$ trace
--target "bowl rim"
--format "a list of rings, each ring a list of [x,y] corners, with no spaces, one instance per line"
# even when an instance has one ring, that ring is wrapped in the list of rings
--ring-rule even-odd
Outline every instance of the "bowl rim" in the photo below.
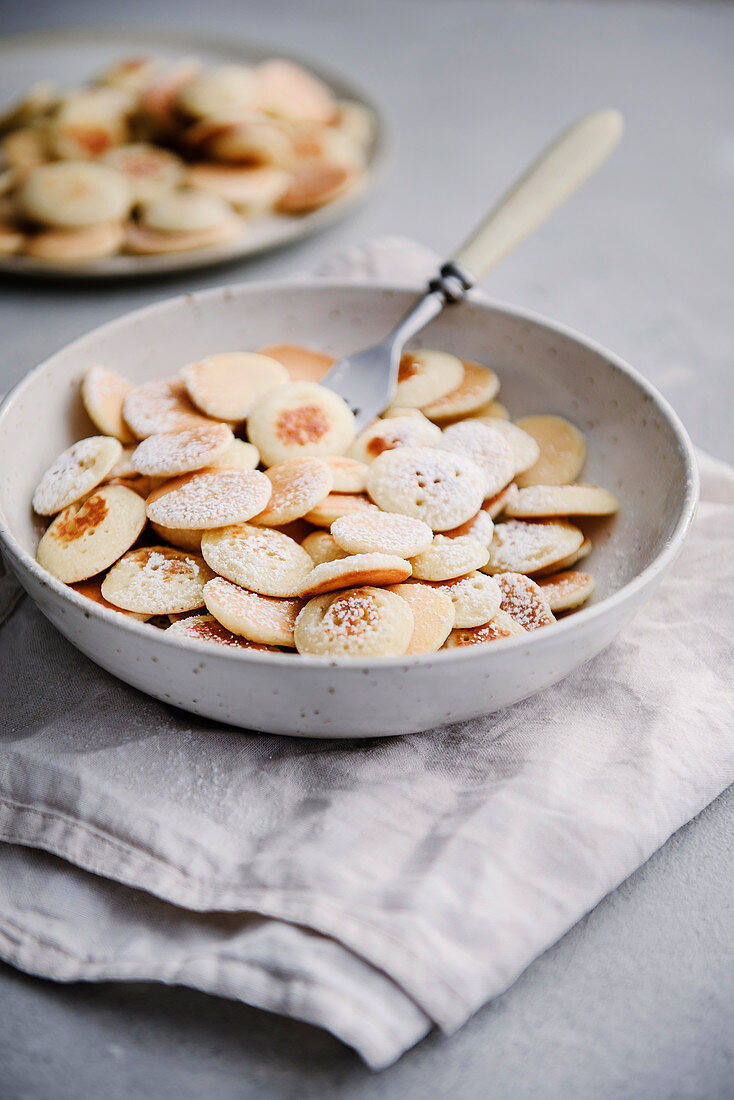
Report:
[[[98,280],[124,282],[140,277],[154,279],[250,261],[261,255],[289,248],[323,231],[347,218],[373,197],[384,183],[395,161],[396,139],[386,108],[373,92],[331,62],[290,47],[247,35],[228,36],[223,32],[198,30],[190,26],[175,27],[135,20],[129,24],[113,22],[42,28],[0,35],[0,57],[19,48],[63,47],[77,44],[112,43],[118,37],[137,40],[152,53],[172,47],[195,54],[197,49],[243,59],[248,53],[255,54],[253,61],[281,58],[301,65],[323,81],[336,96],[353,100],[368,108],[375,120],[375,132],[363,179],[360,184],[339,198],[294,220],[299,229],[249,246],[245,235],[243,249],[241,237],[223,244],[207,246],[189,252],[148,256],[113,256],[91,261],[72,261],[56,264],[21,255],[0,257],[0,272],[51,281],[94,282]],[[109,261],[121,260],[136,261],[117,265]]]
[[[678,519],[664,547],[643,570],[611,595],[554,623],[539,633],[499,640],[503,652],[569,636],[569,640],[585,626],[633,600],[672,564],[680,551],[694,517],[699,496],[700,480],[692,442],[678,415],[658,390],[632,366],[602,345],[571,328],[528,309],[502,302],[475,291],[468,296],[467,303],[482,310],[498,312],[558,334],[602,357],[633,381],[648,397],[670,426],[685,465],[685,484]],[[84,597],[43,569],[14,536],[0,503],[0,548],[19,571],[21,583],[24,571],[61,600],[138,638],[156,639],[164,644],[239,662],[245,660],[288,668],[335,668],[356,671],[378,668],[425,666],[439,660],[441,665],[482,656],[488,659],[496,647],[458,647],[427,654],[355,658],[340,658],[300,654],[296,663],[292,652],[263,653],[256,651],[240,651],[189,638],[166,638],[166,630],[151,632],[148,624],[127,618]],[[36,376],[51,367],[57,356],[82,351],[86,343],[143,318],[176,310],[192,303],[205,305],[210,300],[264,292],[346,290],[376,294],[416,295],[425,288],[419,283],[390,283],[378,281],[304,277],[285,280],[279,279],[238,282],[177,295],[125,313],[96,327],[56,351],[34,367],[9,390],[0,404],[0,431],[16,400],[33,384]]]

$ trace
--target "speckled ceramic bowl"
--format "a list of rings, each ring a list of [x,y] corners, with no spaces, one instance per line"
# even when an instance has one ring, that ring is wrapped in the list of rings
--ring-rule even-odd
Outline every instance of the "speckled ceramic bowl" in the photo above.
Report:
[[[151,695],[191,711],[247,729],[328,738],[404,734],[495,711],[552,684],[603,649],[649,597],[680,550],[695,509],[698,484],[691,444],[673,411],[648,383],[616,357],[576,334],[522,311],[472,301],[447,309],[417,340],[494,366],[502,379],[501,397],[515,416],[551,411],[573,419],[587,435],[588,459],[583,478],[606,485],[621,498],[619,516],[587,525],[595,547],[586,565],[598,582],[593,602],[581,611],[529,636],[426,656],[342,662],[284,654],[244,654],[188,640],[174,640],[164,632],[95,606],[47,574],[34,560],[39,530],[29,507],[33,489],[48,463],[74,440],[92,432],[78,398],[80,379],[91,362],[102,361],[135,382],[171,374],[193,359],[222,350],[257,347],[274,341],[310,344],[338,355],[370,343],[390,328],[415,296],[411,290],[321,282],[240,285],[181,297],[138,311],[89,333],[36,368],[10,393],[0,409],[0,545],[25,588],[51,622],[86,655],[116,676]]]

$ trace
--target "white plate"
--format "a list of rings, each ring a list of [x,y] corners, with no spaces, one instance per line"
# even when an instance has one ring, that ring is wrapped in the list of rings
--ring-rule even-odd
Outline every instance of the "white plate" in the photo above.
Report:
[[[32,492],[46,466],[71,442],[93,432],[79,400],[79,381],[91,362],[104,362],[135,382],[169,375],[191,360],[226,348],[255,348],[273,340],[307,344],[338,355],[372,342],[390,329],[415,297],[409,290],[321,282],[243,284],[180,297],[134,312],[83,337],[36,368],[11,391],[0,409],[0,548],[43,613],[85,654],[118,677],[149,694],[199,714],[242,727],[293,735],[335,738],[408,733],[494,711],[552,684],[601,650],[632,617],[655,588],[681,548],[694,511],[698,486],[690,441],[672,409],[648,383],[615,356],[577,334],[517,309],[471,301],[452,307],[430,324],[416,344],[438,347],[496,367],[502,382],[500,397],[516,417],[542,411],[566,415],[584,430],[589,447],[584,479],[610,488],[622,501],[619,516],[583,524],[592,534],[595,549],[583,565],[596,577],[597,587],[592,605],[531,635],[427,656],[341,661],[287,654],[242,653],[200,642],[172,639],[167,633],[97,606],[53,578],[34,561],[39,529],[30,509]]]
[[[385,122],[378,108],[360,89],[318,62],[272,45],[176,30],[86,27],[74,29],[17,35],[0,39],[0,106],[13,101],[36,80],[48,80],[61,87],[77,87],[115,61],[127,55],[153,54],[165,58],[195,57],[210,65],[231,62],[257,63],[276,55],[300,63],[322,79],[339,98],[354,100],[368,107],[376,119],[376,132],[369,149],[365,176],[359,185],[343,197],[318,210],[300,217],[268,215],[245,226],[241,237],[218,246],[183,253],[151,256],[119,255],[85,263],[49,264],[26,256],[0,256],[0,271],[55,278],[74,277],[124,277],[196,269],[247,257],[297,241],[338,221],[366,198],[380,180],[386,164],[388,143]]]

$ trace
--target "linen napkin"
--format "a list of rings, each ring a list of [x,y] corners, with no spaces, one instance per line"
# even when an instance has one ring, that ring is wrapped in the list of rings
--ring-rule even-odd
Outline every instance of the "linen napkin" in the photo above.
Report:
[[[734,470],[702,454],[702,501],[691,534],[672,572],[634,623],[608,649],[559,684],[498,714],[408,737],[354,742],[303,741],[233,730],[165,706],[113,679],[65,643],[28,600],[20,601],[9,577],[0,582],[0,694],[4,719],[0,755],[0,957],[22,969],[58,980],[147,979],[188,985],[302,1019],[333,1031],[375,1068],[387,1066],[435,1025],[450,1034],[482,1004],[505,990],[530,963],[734,779],[733,677],[734,567]],[[332,265],[328,274],[422,278],[436,262],[428,251],[396,240],[352,251]]]

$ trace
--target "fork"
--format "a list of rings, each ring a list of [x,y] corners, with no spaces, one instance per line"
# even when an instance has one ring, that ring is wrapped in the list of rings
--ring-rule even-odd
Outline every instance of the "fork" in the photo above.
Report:
[[[616,109],[603,109],[584,115],[569,126],[545,149],[503,196],[429,283],[427,289],[388,336],[371,347],[340,359],[320,382],[340,395],[354,411],[357,430],[361,430],[391,403],[397,383],[400,357],[406,342],[448,306],[461,301],[472,287],[482,280],[495,265],[538,226],[594,172],[614,149],[623,134],[623,116]]]

